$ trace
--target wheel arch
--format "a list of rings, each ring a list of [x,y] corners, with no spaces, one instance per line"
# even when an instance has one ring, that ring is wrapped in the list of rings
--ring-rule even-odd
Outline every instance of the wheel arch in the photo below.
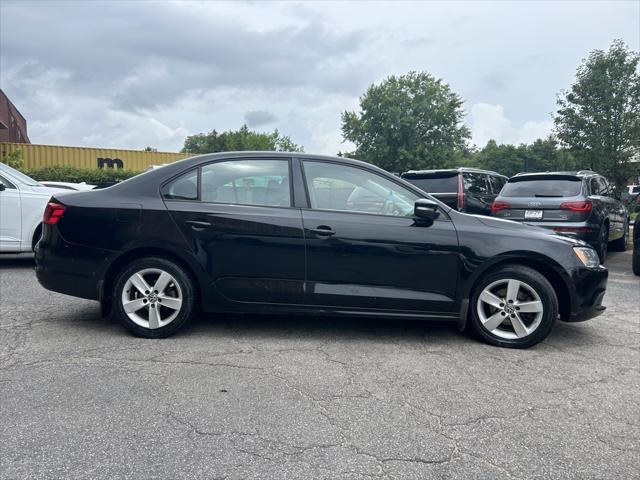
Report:
[[[183,256],[170,249],[154,246],[141,246],[126,251],[112,260],[105,269],[99,287],[98,297],[102,305],[103,314],[108,314],[111,310],[111,296],[118,274],[127,264],[139,259],[147,257],[157,257],[172,261],[181,266],[192,279],[195,296],[195,305],[199,305],[202,297],[201,286],[202,276],[198,274],[192,262],[187,259]]]
[[[475,292],[476,284],[485,276],[508,265],[521,266],[525,266],[537,271],[547,279],[557,293],[559,312],[561,319],[569,318],[573,307],[573,302],[574,294],[569,282],[561,275],[562,267],[552,260],[548,258],[533,256],[508,256],[502,257],[492,262],[478,268],[466,282],[463,289],[459,325],[461,330],[466,327],[469,311],[471,298]]]
[[[43,225],[41,221],[35,228],[32,235],[31,246],[33,252],[35,249],[36,245],[40,239],[40,238],[42,234]]]

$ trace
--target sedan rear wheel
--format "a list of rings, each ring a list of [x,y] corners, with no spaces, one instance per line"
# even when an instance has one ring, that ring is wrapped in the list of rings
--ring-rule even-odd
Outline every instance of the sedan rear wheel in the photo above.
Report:
[[[526,347],[536,344],[548,335],[558,315],[558,302],[553,288],[545,277],[535,270],[523,266],[513,265],[490,274],[481,281],[473,297],[472,324],[477,333],[485,340],[495,345],[513,347]]]
[[[169,336],[184,325],[191,317],[193,313],[193,287],[191,279],[181,266],[162,258],[144,258],[136,261],[120,274],[117,281],[113,299],[116,313],[122,324],[134,334],[148,338],[157,338]]]

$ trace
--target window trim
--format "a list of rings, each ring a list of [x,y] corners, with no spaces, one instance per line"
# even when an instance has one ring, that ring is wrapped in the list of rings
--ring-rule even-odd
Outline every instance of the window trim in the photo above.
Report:
[[[177,174],[165,181],[160,186],[160,194],[163,201],[170,201],[195,203],[211,205],[209,204],[256,207],[277,208],[284,208],[288,209],[297,208],[294,203],[292,165],[292,157],[272,156],[274,157],[235,157],[216,160],[200,164]],[[287,162],[289,186],[289,196],[290,206],[276,206],[256,204],[237,203],[206,201],[202,201],[202,169],[207,166],[224,162],[239,161],[248,161],[246,160],[261,161],[271,161],[275,160],[280,161]],[[195,200],[179,199],[170,199],[165,197],[162,191],[166,185],[181,176],[197,169],[197,197]]]
[[[0,178],[2,178],[2,182],[5,186],[5,189],[13,189],[17,190],[16,184],[15,186],[14,183],[7,179],[6,176],[2,175],[0,175]],[[7,185],[8,183],[8,187]]]
[[[331,164],[359,169],[372,174],[380,176],[401,187],[409,191],[418,197],[418,199],[425,198],[417,191],[412,188],[409,188],[401,182],[396,181],[396,177],[387,176],[368,168],[365,166],[350,164],[335,160],[313,159],[311,158],[299,157],[302,176],[302,186],[305,191],[308,206],[299,208],[304,211],[324,212],[357,215],[365,215],[371,217],[376,217],[402,219],[402,218],[415,220],[419,218],[414,214],[410,216],[402,216],[388,215],[370,212],[351,211],[313,208],[310,199],[309,190],[304,163],[309,162]],[[435,221],[452,221],[447,212],[441,206],[438,210],[440,214]],[[427,198],[441,202],[429,195]]]

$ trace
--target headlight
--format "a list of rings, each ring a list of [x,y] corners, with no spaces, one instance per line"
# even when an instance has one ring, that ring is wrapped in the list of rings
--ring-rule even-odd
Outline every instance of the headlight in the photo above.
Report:
[[[576,255],[585,266],[590,268],[599,266],[600,262],[599,257],[597,253],[594,249],[587,247],[574,247],[573,250]]]

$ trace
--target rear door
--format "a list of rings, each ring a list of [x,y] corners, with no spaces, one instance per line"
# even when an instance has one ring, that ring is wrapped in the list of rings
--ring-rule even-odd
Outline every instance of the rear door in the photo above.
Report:
[[[289,158],[231,159],[207,164],[184,174],[163,186],[163,197],[172,216],[206,267],[212,279],[209,294],[219,295],[223,301],[238,302],[303,304],[304,298],[303,287],[305,272],[305,246],[300,209],[293,207]]]
[[[413,217],[414,202],[420,196],[386,177],[366,169],[330,161],[303,160],[304,176],[311,206],[302,210],[307,244],[307,304],[352,310],[417,311],[424,315],[454,311],[459,259],[457,235],[453,224],[443,211],[440,218],[430,224]]]
[[[0,174],[0,183],[4,188],[0,193],[0,251],[9,252],[16,252],[21,250],[22,217],[21,208],[21,198],[20,191],[17,186],[5,177]]]
[[[609,240],[614,240],[623,236],[624,232],[625,213],[626,209],[614,196],[614,190],[604,177],[596,177],[591,180],[596,185],[597,193],[594,197],[603,207],[606,216],[609,220]]]

